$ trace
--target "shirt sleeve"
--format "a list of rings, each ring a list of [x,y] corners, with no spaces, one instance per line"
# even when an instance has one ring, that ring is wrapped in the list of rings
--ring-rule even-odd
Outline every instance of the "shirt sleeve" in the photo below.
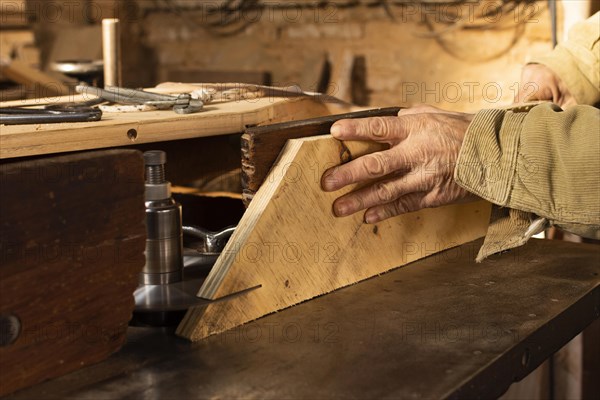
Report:
[[[463,188],[495,204],[486,237],[477,259],[481,260],[491,254],[524,244],[531,236],[550,224],[585,237],[600,239],[600,110],[590,106],[575,106],[564,111],[554,104],[545,103],[501,109],[483,110],[477,114],[467,130],[455,170],[455,180]]]
[[[594,105],[600,101],[600,11],[588,19],[577,24],[569,31],[568,40],[558,46],[547,55],[532,59],[530,63],[544,64],[558,75],[573,95],[578,104],[587,105]]]

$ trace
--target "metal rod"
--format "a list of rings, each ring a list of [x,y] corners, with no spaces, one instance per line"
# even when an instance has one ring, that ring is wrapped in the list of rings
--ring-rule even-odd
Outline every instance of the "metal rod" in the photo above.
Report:
[[[104,71],[104,86],[121,86],[121,43],[120,38],[121,34],[120,29],[120,23],[119,19],[102,19],[102,26],[103,49]]]

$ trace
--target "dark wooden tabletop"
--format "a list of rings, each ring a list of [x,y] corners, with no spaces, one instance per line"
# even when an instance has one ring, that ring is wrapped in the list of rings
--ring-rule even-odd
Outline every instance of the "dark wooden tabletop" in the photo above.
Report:
[[[411,399],[495,397],[504,392],[512,382],[525,376],[600,315],[600,246],[540,240],[533,240],[524,247],[492,257],[479,265],[473,262],[481,241],[477,241],[429,257],[383,275],[323,296],[197,343],[190,343],[173,335],[170,330],[157,328],[130,328],[125,347],[106,361],[16,393],[12,399],[109,399],[262,398],[285,399],[333,398],[404,398]]]

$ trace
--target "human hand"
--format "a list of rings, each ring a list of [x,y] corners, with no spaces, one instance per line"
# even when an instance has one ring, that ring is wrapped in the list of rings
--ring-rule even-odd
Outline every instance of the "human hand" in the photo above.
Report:
[[[455,166],[465,133],[474,115],[444,111],[430,106],[421,106],[399,111],[398,117],[381,117],[341,120],[336,122],[331,129],[332,136],[339,140],[370,140],[389,144],[389,149],[360,157],[346,164],[331,168],[324,172],[321,182],[323,190],[330,191],[338,190],[350,184],[365,183],[367,184],[335,200],[333,207],[334,214],[339,217],[349,215],[367,208],[363,219],[368,223],[374,223],[400,214],[457,202],[473,201],[479,198],[454,183],[453,175]]]
[[[528,64],[522,69],[521,80],[519,91],[515,97],[514,102],[521,103],[531,101],[551,101],[563,108],[578,104],[575,99],[563,81],[549,68],[542,64]]]

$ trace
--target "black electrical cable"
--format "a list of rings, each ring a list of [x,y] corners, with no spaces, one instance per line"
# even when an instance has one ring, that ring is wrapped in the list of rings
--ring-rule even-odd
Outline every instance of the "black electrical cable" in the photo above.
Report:
[[[323,0],[319,1],[302,3],[288,2],[276,2],[257,0],[226,0],[218,5],[213,4],[195,5],[183,8],[180,3],[176,3],[172,0],[162,0],[169,11],[177,15],[191,28],[201,26],[214,36],[233,36],[245,31],[249,27],[260,20],[261,13],[266,10],[309,10],[326,9],[331,6],[340,9],[347,9],[359,7],[376,8],[381,7],[392,22],[397,20],[392,8],[399,8],[417,5],[430,6],[450,6],[479,5],[479,0],[362,0],[349,0],[345,2]],[[428,32],[414,32],[416,36],[435,39],[445,51],[458,58],[468,59],[470,57],[461,57],[443,37],[452,32],[459,30],[501,30],[514,29],[515,35],[509,46],[493,56],[479,61],[486,61],[500,56],[508,51],[518,40],[520,35],[524,30],[524,19],[521,13],[537,0],[500,0],[496,7],[487,7],[470,22],[456,14],[452,14],[451,8],[443,9],[449,19],[432,21],[428,14],[424,14],[423,20]],[[517,23],[507,24],[501,24],[493,22],[496,17],[505,15],[515,11],[519,13]],[[203,15],[201,19],[194,18],[194,11],[202,11]],[[249,12],[257,12],[258,18],[246,18]]]
[[[468,61],[477,62],[487,62],[499,58],[508,52],[518,41],[524,32],[525,28],[526,17],[531,17],[531,15],[525,16],[526,8],[521,8],[517,19],[518,23],[502,28],[495,27],[487,29],[494,29],[498,30],[503,29],[514,29],[514,33],[509,44],[499,51],[489,56],[482,57],[474,56],[470,53],[468,54],[462,54],[453,47],[450,41],[445,40],[443,36],[446,32],[436,31],[431,21],[426,16],[425,23],[430,31],[430,37],[435,39],[440,46],[449,54],[456,58]],[[512,12],[519,6],[519,3],[531,3],[531,0],[515,0],[516,5],[510,5],[505,8],[503,13]],[[486,15],[486,17],[494,16],[491,14]],[[477,29],[486,29],[484,26]],[[468,29],[466,25],[462,29]],[[509,2],[505,0],[507,5]]]

